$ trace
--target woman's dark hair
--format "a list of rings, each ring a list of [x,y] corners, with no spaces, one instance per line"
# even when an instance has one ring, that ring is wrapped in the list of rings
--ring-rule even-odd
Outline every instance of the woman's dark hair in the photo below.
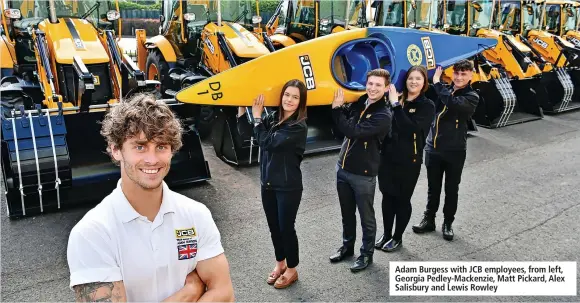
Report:
[[[408,90],[407,85],[406,83],[412,72],[416,71],[420,73],[422,73],[421,74],[423,78],[423,86],[421,90],[420,94],[424,94],[428,89],[428,85],[429,85],[427,76],[427,71],[425,67],[420,65],[416,66],[413,66],[408,70],[406,75],[405,78],[403,91],[402,98],[401,102],[402,104],[407,101],[408,95]]]
[[[304,83],[298,79],[294,79],[287,82],[284,86],[281,91],[280,98],[280,102],[278,110],[279,111],[278,115],[279,121],[278,125],[284,122],[284,110],[282,102],[282,99],[288,87],[295,87],[299,89],[300,95],[300,99],[299,104],[297,110],[298,115],[296,121],[296,123],[301,121],[307,118],[307,89]]]

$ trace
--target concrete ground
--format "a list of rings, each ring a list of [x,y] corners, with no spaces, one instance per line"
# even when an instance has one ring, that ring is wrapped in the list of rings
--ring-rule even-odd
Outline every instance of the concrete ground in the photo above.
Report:
[[[404,236],[404,249],[394,254],[376,251],[374,263],[364,272],[353,274],[348,269],[352,261],[331,265],[327,259],[341,243],[341,216],[335,188],[334,166],[338,156],[336,152],[306,158],[302,166],[305,188],[296,224],[300,245],[300,279],[291,289],[277,290],[264,282],[274,264],[273,250],[260,199],[258,167],[239,169],[231,167],[217,159],[209,144],[204,147],[214,179],[206,183],[181,192],[208,205],[222,234],[222,241],[228,255],[237,301],[481,301],[579,301],[579,297],[389,297],[389,261],[580,261],[580,169],[580,110],[531,122],[494,130],[481,128],[468,142],[468,154],[460,191],[460,202],[454,229],[456,234],[454,242],[443,241],[440,230],[441,211],[438,216],[438,232],[422,236],[413,234],[409,226]],[[86,212],[89,207],[12,221],[6,217],[5,201],[2,201],[1,238],[1,254],[2,301],[73,301],[75,296],[68,288],[69,274],[66,259],[66,245],[70,230]],[[426,201],[426,175],[423,169],[413,199],[413,213],[410,225],[418,223]],[[377,189],[375,203],[380,236],[382,228],[381,196]],[[359,226],[356,245],[358,250],[361,232]]]

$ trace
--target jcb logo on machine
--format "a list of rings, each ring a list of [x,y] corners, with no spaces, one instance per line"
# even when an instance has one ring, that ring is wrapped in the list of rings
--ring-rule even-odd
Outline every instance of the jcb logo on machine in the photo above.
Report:
[[[306,56],[299,56],[301,66],[307,89],[307,90],[311,90],[316,88],[312,66],[308,55],[304,55]]]
[[[533,41],[535,42],[543,48],[546,49],[548,48],[548,44],[546,42],[539,38],[535,38]]]
[[[577,47],[580,47],[580,40],[579,40],[576,38],[572,37],[568,40],[572,43]]]
[[[93,79],[94,85],[100,85],[100,80],[99,76],[93,76]]]
[[[176,234],[176,238],[189,238],[194,237],[197,235],[194,227],[190,227],[192,228],[184,229],[177,229],[175,230]]]
[[[428,71],[429,70],[434,69],[436,68],[436,64],[433,47],[429,37],[422,37],[421,39],[423,46],[426,58],[426,63]]]
[[[75,38],[74,40],[73,38],[76,48],[84,48],[84,45],[81,39]]]
[[[209,38],[210,37],[206,37],[206,39],[204,41],[208,47],[211,53],[214,54],[215,50],[215,49]]]

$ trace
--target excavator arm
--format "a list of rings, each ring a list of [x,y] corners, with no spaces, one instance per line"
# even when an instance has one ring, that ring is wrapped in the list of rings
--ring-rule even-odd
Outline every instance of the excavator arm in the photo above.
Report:
[[[134,89],[122,94],[122,96],[126,96],[133,92],[142,91],[153,91],[157,85],[160,85],[160,81],[156,80],[147,80],[145,74],[130,57],[126,54],[121,55],[113,31],[107,30],[105,32],[108,50],[111,55],[113,63],[117,66],[121,74],[122,82],[122,88],[126,88],[130,87],[129,79],[133,79],[136,85]]]
[[[45,33],[39,30],[33,30],[33,34],[32,37],[34,45],[34,49],[36,54],[36,59],[38,63],[38,73],[40,80],[40,85],[42,86],[45,93],[45,101],[49,103],[62,101],[62,96],[56,93],[55,84],[55,78],[52,72],[50,61],[50,55],[47,44]]]

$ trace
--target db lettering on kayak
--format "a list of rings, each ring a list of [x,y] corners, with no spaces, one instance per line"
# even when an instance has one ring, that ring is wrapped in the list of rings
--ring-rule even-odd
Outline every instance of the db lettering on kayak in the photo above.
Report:
[[[212,99],[215,101],[222,98],[223,97],[223,93],[218,91],[221,89],[221,83],[218,81],[214,82],[210,82],[208,86],[209,86],[209,89],[203,92],[199,92],[198,95],[203,95],[209,93],[209,90],[213,91],[212,92],[211,97],[212,95]]]

